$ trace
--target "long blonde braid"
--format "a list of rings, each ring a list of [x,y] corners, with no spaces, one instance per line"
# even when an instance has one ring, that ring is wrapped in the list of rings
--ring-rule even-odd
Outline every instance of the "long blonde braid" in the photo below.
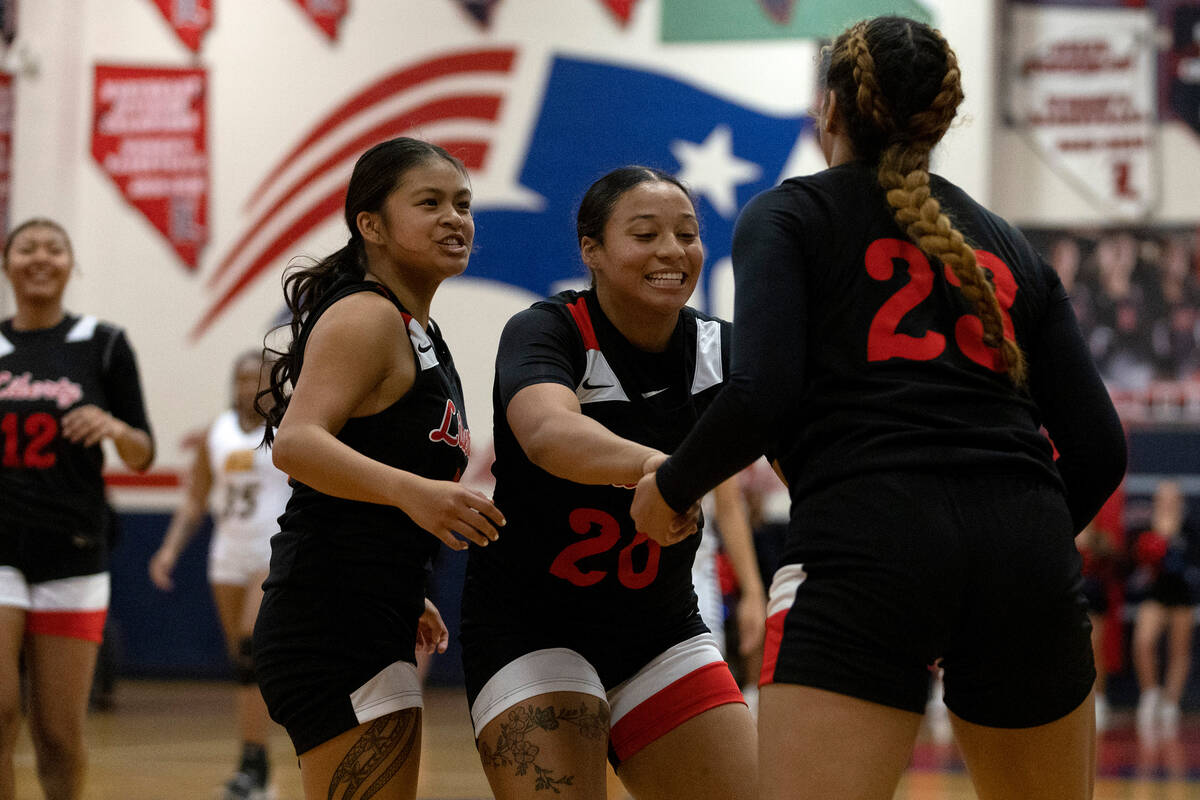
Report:
[[[923,252],[947,265],[959,279],[961,291],[983,324],[983,343],[999,351],[1010,379],[1018,388],[1026,385],[1027,363],[1017,343],[1005,335],[1002,313],[992,281],[978,264],[974,252],[930,193],[929,153],[946,132],[963,97],[959,70],[955,54],[938,31],[929,30],[944,52],[945,70],[939,90],[926,109],[912,114],[905,120],[897,121],[877,82],[875,62],[868,43],[869,23],[860,22],[845,32],[838,43],[844,42],[845,57],[850,61],[855,85],[855,110],[881,143],[877,175],[898,225]]]

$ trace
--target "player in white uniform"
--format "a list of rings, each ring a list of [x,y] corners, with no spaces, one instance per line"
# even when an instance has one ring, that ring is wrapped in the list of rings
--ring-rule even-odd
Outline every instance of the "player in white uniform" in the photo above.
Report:
[[[236,359],[233,379],[234,405],[215,420],[197,449],[186,499],[173,516],[163,542],[149,563],[150,578],[165,592],[174,588],[171,576],[179,556],[210,510],[215,518],[207,572],[238,682],[238,726],[243,745],[240,767],[226,786],[225,800],[265,797],[268,772],[265,747],[269,722],[267,710],[255,680],[251,636],[270,559],[270,538],[278,529],[277,521],[291,492],[286,475],[273,466],[269,451],[261,446],[264,422],[253,407],[263,368],[261,353],[253,350]]]

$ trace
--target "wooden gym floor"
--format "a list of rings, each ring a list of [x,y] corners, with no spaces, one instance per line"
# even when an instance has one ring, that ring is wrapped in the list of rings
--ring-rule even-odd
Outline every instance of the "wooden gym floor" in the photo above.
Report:
[[[86,800],[219,800],[221,784],[230,776],[240,749],[233,736],[233,688],[231,684],[208,682],[129,681],[118,684],[113,711],[90,714],[87,729],[90,763]],[[1100,737],[1098,800],[1200,800],[1200,718],[1185,717],[1180,739],[1148,747],[1137,741],[1129,712],[1115,714],[1112,728]],[[427,689],[420,797],[435,800],[475,800],[491,797],[474,749],[464,694],[458,689]],[[937,744],[923,734],[910,770],[895,796],[904,800],[968,800],[975,797],[952,744]],[[300,800],[299,775],[287,736],[277,727],[269,744],[275,800]],[[40,800],[31,745],[23,731],[16,753],[16,800]],[[626,797],[613,778],[608,796],[614,800]]]

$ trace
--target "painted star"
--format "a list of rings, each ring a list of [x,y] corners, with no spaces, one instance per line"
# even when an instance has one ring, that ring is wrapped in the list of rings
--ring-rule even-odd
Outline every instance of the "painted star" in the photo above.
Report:
[[[759,164],[736,157],[732,151],[732,130],[726,125],[717,125],[701,144],[680,140],[671,141],[670,150],[681,165],[681,170],[676,176],[698,196],[705,195],[715,210],[727,218],[732,218],[737,211],[736,186],[757,180],[762,172]]]

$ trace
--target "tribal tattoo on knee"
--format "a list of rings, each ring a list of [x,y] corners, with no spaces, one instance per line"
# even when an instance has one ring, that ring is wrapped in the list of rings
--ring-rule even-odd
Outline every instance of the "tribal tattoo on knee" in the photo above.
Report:
[[[574,775],[555,777],[552,769],[545,768],[536,762],[540,748],[528,740],[528,734],[536,730],[554,731],[564,724],[571,725],[586,739],[606,741],[608,737],[610,713],[606,704],[597,701],[594,708],[590,708],[586,701],[581,701],[578,708],[565,708],[559,711],[553,705],[543,708],[531,705],[513,708],[508,712],[507,722],[500,725],[500,733],[493,749],[485,742],[480,741],[480,752],[484,762],[495,768],[514,766],[516,776],[525,776],[531,766],[534,771],[534,788],[539,791],[548,789],[558,794],[560,785],[573,785]]]
[[[410,709],[375,720],[349,750],[331,777],[328,800],[366,800],[376,796],[405,765],[412,754],[418,737],[420,716],[416,709]]]

